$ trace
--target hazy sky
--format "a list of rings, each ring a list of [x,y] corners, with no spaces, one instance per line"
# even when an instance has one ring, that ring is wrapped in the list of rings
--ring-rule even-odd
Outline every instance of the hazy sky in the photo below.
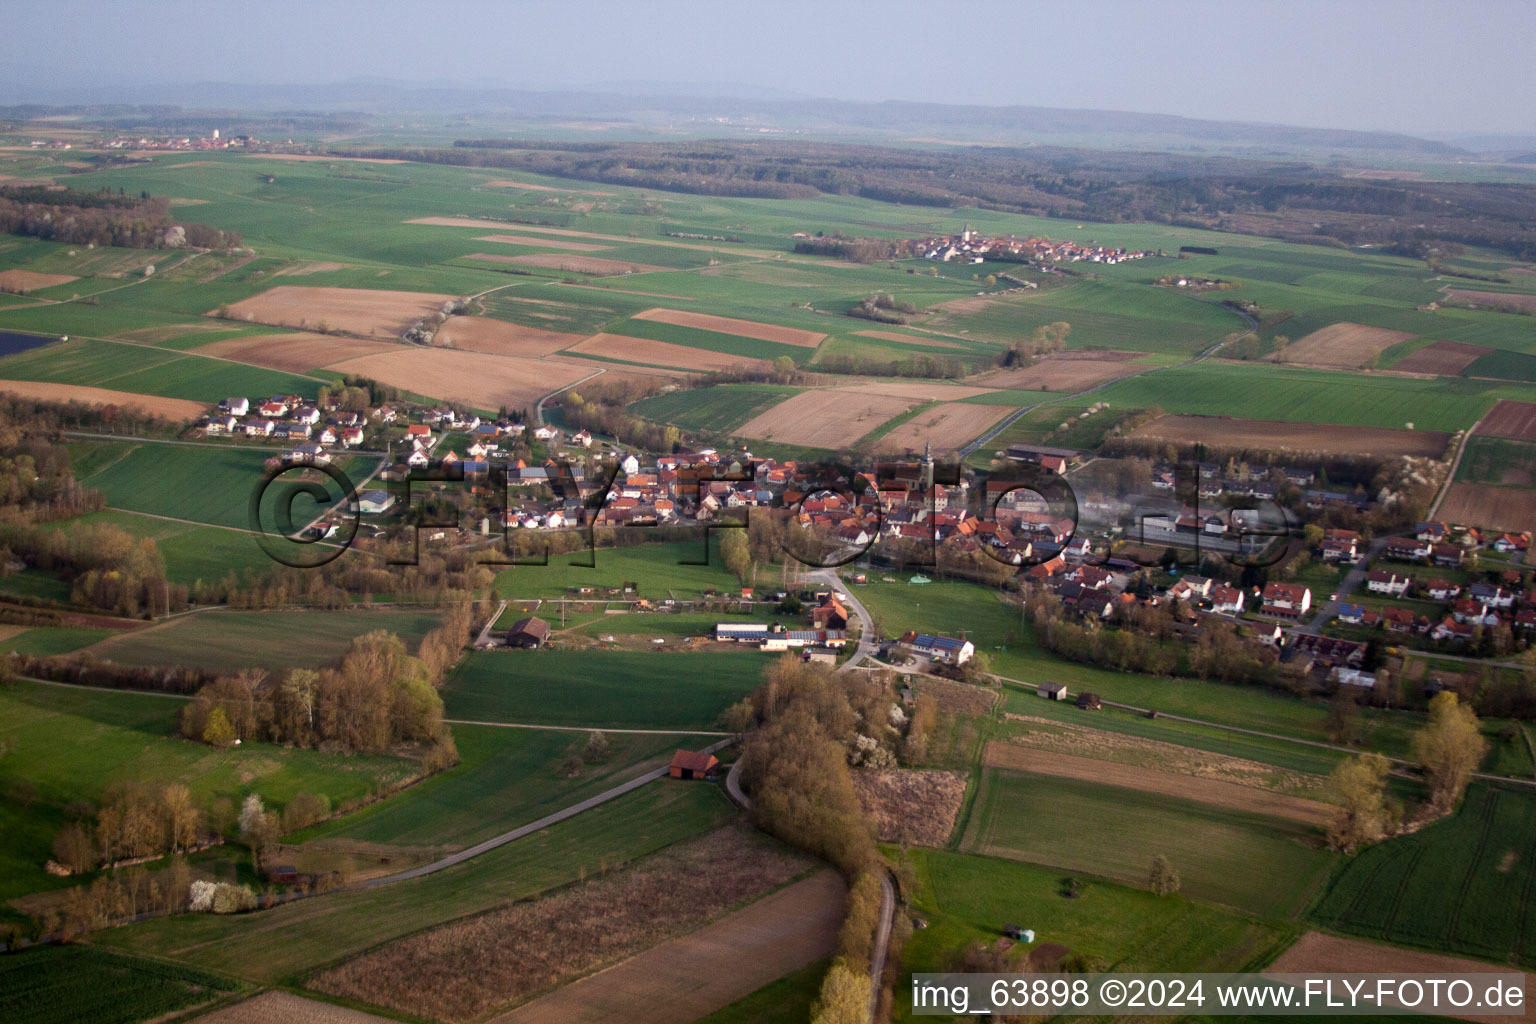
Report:
[[[367,75],[421,81],[493,82],[535,88],[578,88],[619,80],[745,83],[813,96],[1134,110],[1210,118],[1417,132],[1474,131],[1536,132],[1536,3],[1529,0],[1223,0],[1090,0],[958,2],[954,0],[885,0],[881,2],[569,0],[307,0],[153,0],[12,0],[5,8],[8,59],[59,68],[81,86],[103,78],[317,84]],[[38,40],[36,60],[19,42]]]

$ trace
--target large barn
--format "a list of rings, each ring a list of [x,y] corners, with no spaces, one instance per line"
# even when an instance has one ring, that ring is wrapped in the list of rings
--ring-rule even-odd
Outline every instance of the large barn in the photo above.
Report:
[[[506,640],[507,646],[528,649],[540,648],[547,640],[550,626],[546,621],[536,617],[527,617],[514,623],[507,633]]]

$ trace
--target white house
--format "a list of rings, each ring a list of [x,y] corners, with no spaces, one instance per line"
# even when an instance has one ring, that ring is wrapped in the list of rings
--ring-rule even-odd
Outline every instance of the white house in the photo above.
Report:
[[[233,416],[242,417],[248,414],[250,408],[248,399],[244,397],[232,397],[226,399],[224,403],[225,409]]]
[[[1400,596],[1406,593],[1411,581],[1409,577],[1401,576],[1389,571],[1374,570],[1367,574],[1367,588],[1372,592],[1396,596]]]

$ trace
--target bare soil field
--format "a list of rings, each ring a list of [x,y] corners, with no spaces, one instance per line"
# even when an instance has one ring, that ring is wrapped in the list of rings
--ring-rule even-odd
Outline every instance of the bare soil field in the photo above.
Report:
[[[587,374],[578,368],[547,361],[450,350],[397,346],[398,351],[364,356],[339,362],[328,368],[341,372],[359,374],[407,391],[449,401],[459,400],[479,409],[494,410],[505,404],[512,408],[532,407],[542,396],[582,378]]]
[[[393,1020],[348,1007],[306,998],[285,991],[269,990],[243,1001],[197,1018],[205,1024],[272,1024],[279,1021],[289,1024],[397,1024]]]
[[[1525,440],[1536,440],[1536,403],[1526,403],[1509,400],[1500,400],[1484,418],[1475,430],[1475,434]]]
[[[478,236],[473,240],[494,242],[567,251],[582,252],[607,251],[612,246],[570,241],[565,239],[543,238],[524,235],[504,234]]]
[[[317,273],[331,272],[355,268],[356,264],[352,264],[330,261],[314,261],[285,267],[275,272],[273,276],[305,276]]]
[[[918,695],[934,696],[941,710],[966,717],[984,716],[990,712],[999,695],[998,691],[990,688],[946,680],[936,677],[924,675],[915,677],[913,685]]]
[[[921,401],[954,401],[990,393],[995,388],[922,381],[867,381],[841,389],[862,394],[876,394]]]
[[[596,275],[617,275],[664,271],[669,269],[661,266],[589,256],[551,253],[539,253],[513,256],[498,256],[486,254],[477,254],[470,258],[513,265],[530,266],[569,272]]]
[[[1384,428],[1352,427],[1343,430],[1333,425],[1240,419],[1225,417],[1190,415],[1165,415],[1133,432],[1130,436],[1179,444],[1202,443],[1213,446],[1275,451],[1290,451],[1339,455],[1406,455],[1437,458],[1444,453],[1448,438],[1445,433]]]
[[[611,288],[603,285],[595,285],[566,282],[559,282],[558,286],[562,287],[601,291],[607,291],[621,294],[686,301],[697,301],[696,297],[632,290]],[[523,301],[541,301],[528,299]]]
[[[69,283],[79,279],[71,275],[43,273],[24,269],[11,269],[0,272],[0,290],[13,291],[30,291]]]
[[[886,842],[903,842],[934,848],[944,847],[952,831],[966,788],[968,773],[961,771],[893,769],[889,770],[860,770],[851,773],[855,791],[865,810],[875,823],[879,840]]]
[[[695,1020],[831,953],[841,921],[845,887],[833,871],[821,871],[689,935],[659,945],[613,967],[577,981],[493,1019],[491,1024],[585,1024],[592,1021],[624,1021],[628,1024],[666,1024]]]
[[[734,318],[662,308],[655,308],[635,314],[634,319],[665,323],[814,349],[825,338],[827,334]]]
[[[1401,974],[1442,977],[1452,974],[1485,973],[1501,969],[1488,963],[1381,944],[1361,939],[1345,938],[1317,932],[1307,932],[1265,969],[1264,974],[1368,973]],[[1530,999],[1536,993],[1527,979],[1524,1013],[1516,1015],[1489,1015],[1444,1013],[1443,1015],[1484,1024],[1514,1024],[1536,1020],[1536,1010]]]
[[[1335,815],[1335,808],[1323,803],[1223,781],[1030,748],[1004,741],[992,740],[986,746],[982,762],[987,766],[1078,780],[1180,798],[1232,810],[1269,815],[1325,828]]]
[[[1446,521],[1501,531],[1518,532],[1536,529],[1536,490],[1456,483],[1451,486],[1439,511],[1439,516]]]
[[[1092,360],[1052,356],[1030,366],[1007,369],[983,378],[981,382],[993,388],[1073,392],[1134,373],[1138,367],[1123,360]]]
[[[395,344],[300,332],[302,333],[244,337],[215,342],[198,348],[197,353],[291,372],[306,373],[329,364],[366,355],[391,352],[400,348]]]
[[[741,366],[763,369],[771,365],[768,360],[756,359],[664,342],[606,333],[598,333],[571,347],[569,352],[583,352],[614,359],[698,372],[720,370]]]
[[[308,984],[316,990],[438,1020],[465,1022],[691,931],[727,911],[787,883],[812,865],[807,859],[745,828],[729,827],[667,848],[627,867],[534,899],[521,901],[421,932],[376,948],[319,975]],[[698,972],[696,961],[674,958],[681,970]],[[751,942],[750,931],[741,928],[740,942]],[[810,909],[796,900],[798,911]]]
[[[1454,301],[1481,306],[1507,306],[1525,310],[1536,310],[1536,294],[1496,292],[1451,288],[1446,290],[1447,297]]]
[[[1456,376],[1473,362],[1494,349],[1465,343],[1441,340],[1418,350],[1391,368],[1396,372],[1417,373],[1445,376]]]
[[[1283,355],[1283,362],[1335,368],[1352,369],[1362,366],[1384,349],[1415,336],[1410,333],[1346,322],[1341,322],[1321,329],[1292,342],[1284,351],[1267,357],[1273,361],[1280,361],[1275,357]]]
[[[207,403],[181,399],[167,398],[86,386],[26,381],[0,380],[0,390],[30,398],[48,401],[65,402],[71,401],[94,405],[134,406],[169,420],[180,421],[189,420],[202,415],[207,408]]]
[[[290,327],[311,328],[324,321],[334,330],[367,336],[397,336],[418,319],[441,309],[453,296],[435,293],[284,285],[270,288],[259,294],[229,306],[229,316],[238,319]]]
[[[484,317],[455,316],[448,319],[435,335],[435,344],[462,350],[514,356],[536,357],[549,354],[572,345],[584,338],[581,334],[548,331]]]
[[[854,336],[873,338],[907,344],[921,345],[935,347],[960,349],[964,347],[956,343],[936,338],[919,337],[890,331],[870,330],[853,331]]]
[[[552,192],[603,197],[613,197],[615,193],[604,191],[600,191],[560,188],[550,186],[507,180],[493,180],[485,182],[485,186],[545,192]]]
[[[803,446],[835,449],[844,447],[917,404],[912,400],[840,389],[819,389],[806,391],[791,397],[754,417],[737,431],[741,436]]]
[[[898,426],[878,441],[877,451],[891,453],[901,453],[923,449],[926,444],[931,444],[934,450],[950,451],[960,448],[1013,411],[1011,407],[960,403],[947,403],[925,411]]]

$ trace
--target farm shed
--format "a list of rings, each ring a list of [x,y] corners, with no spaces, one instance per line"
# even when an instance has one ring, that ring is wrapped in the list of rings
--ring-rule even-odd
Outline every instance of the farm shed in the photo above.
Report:
[[[1064,683],[1042,683],[1037,689],[1037,695],[1050,700],[1059,701],[1065,700],[1067,696],[1067,689]]]
[[[1081,709],[1092,710],[1102,709],[1102,702],[1100,696],[1094,693],[1079,693],[1076,703],[1077,707]]]
[[[677,750],[673,756],[669,765],[668,773],[670,777],[680,779],[707,779],[718,769],[719,761],[714,755],[704,752]]]
[[[549,633],[549,625],[546,621],[536,617],[528,617],[515,622],[507,632],[507,643],[508,647],[529,648],[538,648],[546,641]]]

